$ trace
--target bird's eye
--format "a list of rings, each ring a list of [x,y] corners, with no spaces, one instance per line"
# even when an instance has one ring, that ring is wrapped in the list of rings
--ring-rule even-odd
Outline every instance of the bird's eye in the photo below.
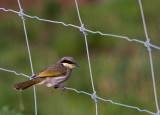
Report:
[[[66,63],[73,64],[71,61],[67,60],[63,60],[62,63]]]

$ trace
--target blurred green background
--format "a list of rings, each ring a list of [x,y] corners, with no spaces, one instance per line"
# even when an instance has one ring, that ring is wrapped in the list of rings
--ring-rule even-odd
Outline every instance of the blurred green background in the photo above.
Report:
[[[134,42],[130,42],[126,40],[118,38],[104,36],[88,33],[88,42],[92,69],[94,82],[97,95],[105,99],[110,99],[116,102],[134,106],[156,112],[150,67],[148,52],[144,45]],[[73,70],[71,77],[64,85],[70,87],[92,93],[92,89],[90,79],[87,59],[84,38],[83,34],[78,29],[70,27],[66,27],[60,24],[45,22],[34,19],[26,18],[26,26],[29,40],[34,71],[36,73],[65,56],[70,56],[75,58],[80,67]],[[95,31],[100,31],[106,33],[126,36],[132,39],[137,39],[145,41],[145,37],[139,7],[138,0],[78,0],[82,20],[86,28]],[[0,10],[0,67],[12,70],[14,70],[19,73],[23,73],[30,76],[31,72],[27,49],[25,39],[23,27],[21,18],[16,14]],[[48,88],[44,86],[36,86],[38,110],[38,115],[95,115],[95,106],[94,101],[89,96],[82,94],[77,94],[76,92],[68,90],[64,91],[60,89]],[[34,109],[33,88],[30,88],[22,92],[18,92],[12,88],[15,83],[27,80],[27,78],[3,71],[0,71],[0,115],[34,115]],[[30,0],[21,1],[24,13],[46,19],[59,21],[76,25],[80,25],[75,7],[74,0],[64,1],[66,0],[35,0],[34,2]],[[159,11],[160,1],[156,0],[142,0],[149,37],[151,38],[151,43],[160,46],[160,33],[160,18]],[[115,105],[108,102],[99,101],[98,106],[99,115],[148,115],[148,113],[140,112],[136,110]],[[158,100],[160,100],[160,83],[159,74],[160,63],[159,59],[160,53],[157,49],[152,49],[154,68],[155,72],[157,89]],[[16,1],[0,0],[0,8],[6,8],[13,9],[18,11],[19,9]]]

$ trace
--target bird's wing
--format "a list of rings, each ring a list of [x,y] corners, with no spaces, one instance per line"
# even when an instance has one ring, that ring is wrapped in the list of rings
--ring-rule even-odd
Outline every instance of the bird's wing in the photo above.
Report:
[[[47,68],[48,69],[43,70],[34,76],[32,77],[34,78],[47,77],[56,77],[64,74],[68,71],[65,70],[67,69],[62,67],[61,68],[60,70],[60,66],[53,67],[55,66],[53,65],[52,65]]]
[[[45,70],[41,72],[36,75],[35,77],[48,77],[49,76],[54,77],[59,76],[66,73],[64,70],[64,72],[58,71]]]

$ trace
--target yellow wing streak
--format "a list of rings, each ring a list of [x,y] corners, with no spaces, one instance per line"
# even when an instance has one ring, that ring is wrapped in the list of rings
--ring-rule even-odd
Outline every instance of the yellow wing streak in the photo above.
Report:
[[[36,77],[40,77],[51,76],[57,76],[62,74],[64,73],[58,72],[41,72],[43,73],[39,73]]]

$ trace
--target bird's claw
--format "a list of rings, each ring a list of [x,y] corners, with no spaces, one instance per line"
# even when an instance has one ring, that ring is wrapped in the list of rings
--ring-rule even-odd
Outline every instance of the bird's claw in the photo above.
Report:
[[[65,87],[64,86],[60,86],[60,87],[62,90],[63,92],[65,89]]]
[[[60,88],[61,88],[63,92],[65,89],[65,87],[63,86],[54,86],[55,89]]]

